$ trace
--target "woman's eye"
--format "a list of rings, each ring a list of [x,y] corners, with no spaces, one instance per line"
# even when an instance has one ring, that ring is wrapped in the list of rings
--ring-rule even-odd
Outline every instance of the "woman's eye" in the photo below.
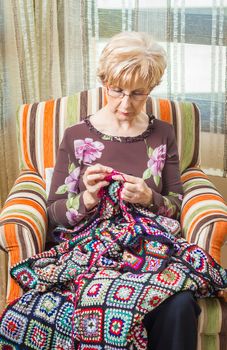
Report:
[[[115,88],[111,89],[116,92],[122,92],[124,90],[116,88]]]

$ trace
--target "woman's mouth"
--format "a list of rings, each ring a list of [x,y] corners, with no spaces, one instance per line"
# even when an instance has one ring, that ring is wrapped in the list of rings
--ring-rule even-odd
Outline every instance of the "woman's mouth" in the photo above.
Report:
[[[129,116],[131,114],[129,112],[119,111],[119,114],[125,116]]]

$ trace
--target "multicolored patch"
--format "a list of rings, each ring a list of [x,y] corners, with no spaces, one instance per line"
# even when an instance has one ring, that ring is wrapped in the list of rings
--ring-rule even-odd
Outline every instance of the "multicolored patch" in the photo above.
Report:
[[[24,342],[26,346],[30,347],[32,349],[38,350],[51,348],[51,343],[52,329],[42,323],[41,323],[36,320],[31,320],[28,327],[26,334],[26,337]]]
[[[58,311],[61,300],[61,298],[57,295],[53,294],[52,292],[48,292],[40,297],[37,307],[34,312],[34,313],[37,317],[41,318],[46,321],[47,321],[52,324],[53,323],[55,322],[56,315]]]
[[[28,321],[27,318],[20,314],[12,310],[9,310],[4,316],[1,322],[0,329],[0,333],[8,339],[13,341],[18,344],[22,344],[24,335],[26,330]]]
[[[103,327],[103,309],[101,308],[83,308],[85,309],[80,309],[76,310],[75,315],[78,319],[76,322],[78,327],[80,331],[80,341],[87,343],[91,342],[92,343],[98,343],[102,341],[102,333],[101,331]]]
[[[33,290],[31,290],[23,295],[12,307],[15,310],[25,315],[29,315],[31,312],[36,301],[38,297],[37,291]]]
[[[124,310],[114,309],[109,309],[111,308],[107,309],[105,313],[104,328],[104,338],[105,342],[118,346],[126,346],[127,342],[127,335],[128,335],[132,320],[132,312]]]
[[[155,308],[164,300],[168,297],[172,295],[172,292],[169,290],[164,288],[151,285],[145,287],[142,294],[140,296],[138,300],[138,302],[136,306],[136,310],[141,313],[145,314],[151,311]]]
[[[101,305],[104,303],[105,297],[109,288],[109,287],[112,283],[112,280],[104,279],[94,279],[93,281],[89,282],[88,286],[84,289],[81,300],[79,301],[78,306],[84,306]]]
[[[31,289],[35,287],[38,281],[38,278],[36,274],[27,266],[19,266],[19,265],[15,267],[14,268],[11,273],[13,276],[18,282],[20,284],[24,286],[24,288]]]
[[[120,280],[116,280],[113,284],[109,291],[106,301],[106,305],[110,306],[129,309],[133,309],[136,304],[136,302],[140,293],[143,288],[141,284],[133,282]]]

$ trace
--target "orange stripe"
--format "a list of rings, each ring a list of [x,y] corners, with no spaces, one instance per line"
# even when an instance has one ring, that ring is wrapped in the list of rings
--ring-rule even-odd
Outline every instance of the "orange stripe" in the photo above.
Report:
[[[103,108],[106,104],[107,105],[108,102],[107,91],[108,90],[104,89],[103,96]]]
[[[18,205],[16,204],[27,205],[35,209],[44,217],[46,216],[46,213],[44,209],[37,203],[34,200],[26,198],[22,198],[16,199],[12,199],[9,201],[4,205],[4,209],[11,206],[12,205]],[[32,202],[32,206],[31,204]]]
[[[44,180],[43,180],[36,176],[33,177],[32,175],[28,175],[20,174],[21,176],[16,180],[15,184],[26,182],[32,181],[33,182],[37,182],[35,183],[40,184],[45,190],[45,184]]]
[[[221,263],[221,247],[222,247],[227,236],[227,222],[219,221],[220,222],[215,222],[213,229],[211,242],[209,252],[210,250],[210,254],[216,259],[218,263]]]
[[[172,121],[171,108],[170,104],[168,100],[159,99],[160,111],[160,119],[169,123],[172,124]]]
[[[9,248],[10,261],[11,265],[10,267],[22,260],[22,258],[20,254],[20,250],[18,246],[18,241],[16,233],[16,228],[15,224],[6,224],[5,226],[4,224],[5,237],[7,244]],[[10,277],[10,291],[8,297],[7,302],[11,302],[12,301],[20,296],[20,288],[16,281],[14,280]]]
[[[21,219],[21,220],[29,223],[34,231],[35,231],[36,235],[38,239],[39,246],[40,252],[42,248],[42,238],[40,233],[36,225],[33,224],[35,223],[26,216],[20,215],[22,214],[17,214],[16,219]],[[13,215],[8,215],[4,216],[4,220],[10,219],[15,220],[15,214],[11,214]],[[47,218],[45,218],[45,222],[47,222]]]
[[[30,159],[28,151],[29,147],[28,146],[28,136],[29,134],[27,128],[27,121],[30,114],[28,112],[29,108],[29,104],[25,104],[24,107],[22,121],[22,142],[22,146],[23,150],[22,151],[24,155],[25,161],[29,169],[34,169],[34,167],[31,162]]]
[[[202,218],[207,216],[208,218],[209,216],[209,212],[212,216],[213,210],[206,210],[206,212],[204,212],[196,217],[193,224],[191,225],[190,226],[188,230],[186,239],[189,241],[190,239],[195,226],[197,225],[199,221],[201,221]],[[220,210],[215,210],[215,214],[223,214],[224,212]]]
[[[44,168],[52,167],[54,163],[53,151],[53,147],[54,137],[53,132],[54,124],[53,126],[54,120],[54,106],[55,102],[56,101],[52,100],[51,101],[47,101],[45,104],[44,111],[44,115],[43,136],[43,143],[44,147],[43,151],[44,161]]]
[[[196,180],[196,177],[200,177],[201,179],[201,177],[207,179],[209,182],[209,180],[206,174],[203,173],[198,171],[199,172],[193,171],[193,173],[187,174],[183,174],[181,177],[184,182],[191,179]]]
[[[200,194],[200,195],[196,197],[196,196],[191,198],[184,206],[181,213],[182,220],[184,220],[185,217],[188,211],[193,205],[199,203],[197,202],[201,202],[205,200],[217,200],[221,202],[219,196],[215,194]]]

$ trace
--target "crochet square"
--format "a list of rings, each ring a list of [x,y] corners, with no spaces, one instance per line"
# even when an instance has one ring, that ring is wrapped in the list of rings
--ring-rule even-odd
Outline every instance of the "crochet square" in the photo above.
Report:
[[[52,349],[63,350],[71,349],[72,345],[72,337],[70,336],[65,335],[57,332],[56,330],[54,333],[53,339],[51,343],[51,347]]]
[[[19,282],[19,284],[26,288],[30,289],[34,288],[37,283],[37,277],[36,275],[28,266],[24,265],[25,266],[16,267],[13,269],[11,273],[14,278]]]
[[[87,308],[83,309],[77,310],[76,314],[78,315],[79,313],[79,321],[77,324],[80,331],[80,338],[82,342],[90,342],[97,343],[102,341],[102,331],[101,331],[103,327],[103,310],[100,308]]]
[[[38,321],[34,319],[30,321],[27,331],[27,333],[24,344],[32,349],[38,350],[43,349],[47,349],[51,348],[51,341],[52,331],[50,327],[44,325]]]
[[[108,306],[119,307],[123,307],[128,309],[132,309],[136,304],[138,297],[139,296],[142,289],[143,289],[143,285],[131,281],[116,280],[113,284],[108,294],[107,298],[106,303]]]
[[[172,289],[176,291],[179,291],[184,283],[187,276],[183,273],[182,269],[178,266],[177,268],[177,264],[172,264],[168,266],[164,269],[164,270],[158,273],[153,275],[150,280],[152,284],[162,287]]]
[[[51,324],[53,324],[55,320],[59,305],[61,301],[60,297],[56,295],[53,294],[55,293],[48,292],[40,297],[34,312],[34,314],[38,317],[47,321]]]
[[[55,323],[56,325],[56,330],[64,334],[66,335],[64,336],[71,336],[72,330],[72,319],[74,308],[73,304],[69,302],[65,302],[61,307],[57,315]]]
[[[8,310],[6,314],[4,316],[1,322],[0,327],[0,334],[1,334],[10,340],[14,341],[15,343],[20,344],[23,342],[23,338],[26,331],[27,325],[28,322],[26,317],[11,310]]]
[[[12,308],[20,313],[27,315],[29,315],[31,312],[36,301],[38,296],[36,291],[33,290],[26,293],[14,304]]]
[[[127,342],[127,337],[129,330],[131,326],[132,318],[132,312],[124,310],[114,309],[107,309],[105,313],[104,328],[104,339],[107,343],[118,346],[126,346]]]
[[[146,286],[144,289],[143,293],[141,294],[139,298],[136,306],[136,310],[142,313],[146,313],[152,310],[156,307],[165,299],[173,293],[170,291],[157,286]]]
[[[92,281],[88,284],[88,285],[84,290],[81,300],[78,305],[87,306],[97,305],[101,305],[104,303],[105,297],[109,288],[112,283],[112,280],[104,279],[96,279]]]
[[[193,267],[196,271],[200,273],[204,273],[206,272],[208,268],[207,255],[202,250],[202,249],[197,246],[193,245],[187,248],[182,256],[183,259]]]

